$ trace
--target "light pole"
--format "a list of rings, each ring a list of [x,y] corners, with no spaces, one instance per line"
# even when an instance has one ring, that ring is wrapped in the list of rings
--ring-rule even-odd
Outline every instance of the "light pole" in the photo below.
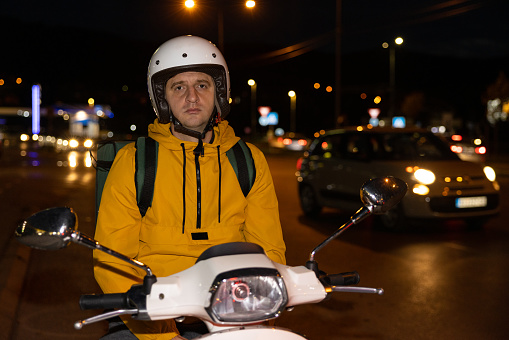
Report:
[[[291,114],[290,119],[291,117],[290,124],[290,128],[291,132],[296,132],[296,95],[295,91],[292,90],[288,92],[288,96],[290,97],[290,108]]]
[[[256,100],[257,84],[255,80],[249,78],[248,83],[248,84],[251,88],[251,126],[252,134],[255,134],[256,130]]]
[[[224,17],[223,13],[224,1],[222,0],[216,0],[217,15],[218,37],[218,47],[220,51],[224,54]],[[192,0],[185,0],[183,5],[187,8],[190,9],[195,8],[196,2]],[[255,1],[251,0],[245,2],[245,6],[250,9],[255,8]]]
[[[335,113],[334,117],[335,119],[334,123],[336,127],[339,127],[339,123],[341,114],[341,18],[342,0],[336,0],[336,5],[335,40],[335,90],[336,88],[335,97]]]
[[[389,48],[390,55],[389,59],[390,63],[390,103],[389,116],[393,118],[395,111],[395,97],[396,93],[395,88],[395,45],[384,42],[382,45],[383,48]],[[403,43],[403,39],[401,37],[397,37],[394,42],[396,45],[400,45]]]

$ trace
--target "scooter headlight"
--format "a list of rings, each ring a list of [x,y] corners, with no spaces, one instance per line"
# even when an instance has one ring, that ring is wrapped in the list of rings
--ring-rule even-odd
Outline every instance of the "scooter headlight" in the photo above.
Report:
[[[231,323],[241,323],[261,321],[273,318],[279,315],[286,305],[288,300],[286,288],[283,280],[280,276],[277,270],[268,268],[251,268],[248,270],[238,270],[221,274],[216,278],[215,283],[210,289],[211,295],[210,305],[206,309],[209,314],[216,322]]]

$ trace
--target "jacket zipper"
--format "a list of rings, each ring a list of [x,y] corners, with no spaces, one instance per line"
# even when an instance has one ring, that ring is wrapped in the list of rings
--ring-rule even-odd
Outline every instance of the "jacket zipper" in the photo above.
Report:
[[[200,171],[199,154],[195,154],[196,175],[197,187],[197,218],[196,227],[197,229],[201,229],[201,176]]]

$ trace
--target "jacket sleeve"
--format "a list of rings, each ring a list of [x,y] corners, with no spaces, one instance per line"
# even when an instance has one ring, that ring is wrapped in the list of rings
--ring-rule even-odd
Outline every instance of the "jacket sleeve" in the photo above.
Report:
[[[141,225],[141,218],[136,201],[136,190],[134,182],[135,170],[135,154],[136,150],[133,144],[126,146],[119,151],[106,180],[101,200],[95,234],[95,239],[104,246],[132,258],[137,258],[139,246],[139,237]],[[125,292],[134,284],[141,283],[145,274],[144,270],[129,264],[103,252],[94,250],[94,272],[96,280],[104,293],[112,293]],[[178,334],[173,320],[149,321],[142,321],[134,320],[129,317],[123,317],[124,321],[137,338],[145,340],[160,339],[171,339]]]
[[[265,157],[259,149],[253,145],[249,144],[255,164],[256,170],[256,178],[253,186],[247,197],[246,219],[244,233],[247,242],[251,242],[256,243],[263,247],[270,259],[281,264],[286,264],[285,254],[286,248],[283,238],[282,230],[279,215],[279,207],[271,174]]]
[[[106,180],[103,191],[98,216],[95,235],[95,239],[104,246],[132,258],[136,258],[138,254],[141,219],[136,202],[136,191],[134,182],[135,164],[135,150],[134,145],[128,145],[119,151]],[[144,271],[106,253],[94,250],[94,272],[96,280],[104,293],[126,292],[133,284],[141,282],[144,275]]]

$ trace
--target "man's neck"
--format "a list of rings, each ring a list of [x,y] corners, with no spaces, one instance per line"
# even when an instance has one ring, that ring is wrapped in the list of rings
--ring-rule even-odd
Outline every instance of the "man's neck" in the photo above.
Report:
[[[200,141],[198,139],[194,137],[175,131],[172,124],[171,127],[171,131],[174,136],[183,141],[196,142]],[[203,142],[208,144],[211,140],[213,135],[213,130],[209,130],[205,135],[204,139],[203,137]]]

